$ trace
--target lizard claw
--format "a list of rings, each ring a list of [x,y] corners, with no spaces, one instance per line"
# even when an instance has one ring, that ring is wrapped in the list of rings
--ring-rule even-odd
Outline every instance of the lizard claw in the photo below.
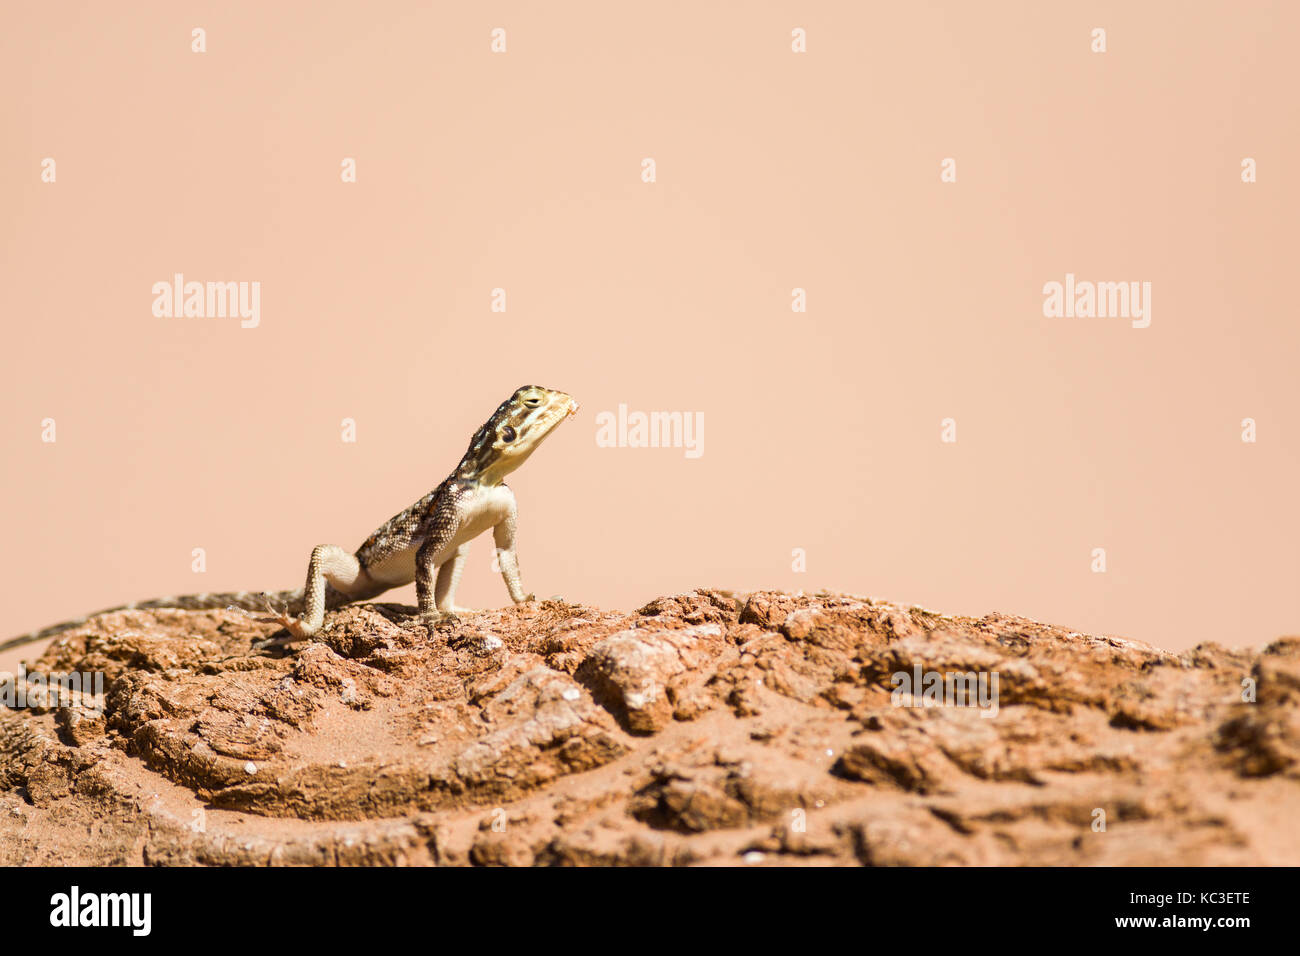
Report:
[[[310,633],[299,621],[287,613],[287,609],[278,609],[272,605],[264,594],[257,599],[262,611],[268,616],[261,616],[256,610],[236,605],[229,605],[225,610],[240,614],[252,621],[258,623],[276,624],[286,629],[296,637],[307,637]]]
[[[289,631],[294,637],[301,638],[307,636],[298,621],[285,613],[281,613],[272,608],[264,596],[260,601],[263,610],[272,616],[261,616],[256,610],[232,604],[226,607],[227,611],[239,614],[253,622],[275,624]],[[267,639],[255,642],[254,647],[267,647],[280,640],[273,635]]]
[[[458,624],[459,620],[456,610],[439,611],[423,615],[422,621],[430,637],[434,636],[441,626]]]
[[[261,606],[262,610],[276,619],[287,617],[287,607],[277,607],[272,604],[269,597],[265,592],[258,596],[258,602]]]
[[[304,638],[309,637],[314,633],[314,629],[310,628],[300,620],[287,613],[287,608],[278,608],[272,605],[268,598],[263,594],[260,603],[269,616],[253,618],[258,622],[263,623],[276,624],[283,628],[296,638]]]
[[[225,607],[225,611],[235,614],[241,615],[253,621],[259,622],[264,620],[257,616],[256,612],[238,605],[230,604]]]
[[[284,628],[293,636],[297,638],[303,638],[310,637],[314,632],[301,621],[287,614],[276,614],[272,616],[256,618],[258,622],[276,624]]]

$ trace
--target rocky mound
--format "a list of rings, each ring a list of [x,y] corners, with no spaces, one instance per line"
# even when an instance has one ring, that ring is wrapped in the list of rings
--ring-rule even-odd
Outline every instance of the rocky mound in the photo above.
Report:
[[[1206,644],[1178,656],[1129,640],[1084,635],[1014,617],[956,618],[854,596],[700,591],[658,599],[630,615],[555,601],[466,615],[429,636],[405,606],[353,605],[331,615],[319,640],[286,644],[270,640],[277,630],[237,612],[137,611],[102,615],[57,641],[28,669],[46,673],[103,672],[102,712],[76,703],[0,710],[0,864],[185,864],[1299,864],[1300,855],[1300,638],[1285,638],[1256,653]]]

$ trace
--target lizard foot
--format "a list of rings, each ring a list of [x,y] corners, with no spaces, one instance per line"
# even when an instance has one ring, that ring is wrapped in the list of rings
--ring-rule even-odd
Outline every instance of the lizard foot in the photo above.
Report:
[[[298,619],[286,614],[276,614],[272,616],[255,618],[258,622],[277,624],[285,629],[296,638],[305,638],[310,637],[316,633],[317,629]]]
[[[278,609],[272,606],[268,599],[263,598],[261,602],[264,609],[270,616],[253,618],[259,622],[276,624],[284,628],[293,636],[297,638],[304,638],[312,636],[318,629],[291,615],[284,609]]]
[[[460,622],[456,611],[462,609],[453,609],[451,610],[442,610],[422,615],[421,620],[431,638],[442,628],[452,626]]]

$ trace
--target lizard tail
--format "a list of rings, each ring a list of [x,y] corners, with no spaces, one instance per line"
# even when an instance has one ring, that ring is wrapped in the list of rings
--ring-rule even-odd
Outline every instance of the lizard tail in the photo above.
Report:
[[[296,616],[302,613],[304,592],[302,588],[279,592],[243,592],[209,593],[165,597],[113,607],[75,619],[62,622],[0,643],[0,652],[49,638],[82,625],[92,618],[101,614],[129,610],[160,609],[213,610],[233,607],[251,611],[279,611]]]

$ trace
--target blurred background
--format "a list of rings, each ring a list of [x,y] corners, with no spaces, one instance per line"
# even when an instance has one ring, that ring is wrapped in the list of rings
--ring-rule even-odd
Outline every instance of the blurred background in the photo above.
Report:
[[[0,639],[117,603],[176,593],[299,586],[315,543],[351,547],[450,473],[474,431],[516,386],[535,383],[570,391],[583,406],[515,476],[523,582],[539,595],[625,609],[694,586],[845,590],[967,615],[997,610],[1182,650],[1204,640],[1255,645],[1300,630],[1300,391],[1295,287],[1300,6],[1286,3],[664,3],[615,9],[599,3],[137,3],[128,17],[108,4],[7,2],[0,18],[0,311],[0,430],[6,503],[0,511]],[[1072,273],[1082,280],[1151,282],[1150,328],[1114,318],[1044,318],[1043,285]],[[178,273],[193,281],[260,282],[260,325],[245,330],[235,318],[156,318],[152,286]],[[619,407],[704,414],[703,450],[598,447],[596,415]],[[486,537],[473,546],[458,602],[491,607],[508,602]],[[1244,158],[1256,160],[1258,182],[1242,183]],[[1242,442],[1242,419],[1256,421],[1257,442]],[[806,54],[791,51],[794,29],[806,30]],[[791,311],[793,289],[806,290],[806,312]]]

